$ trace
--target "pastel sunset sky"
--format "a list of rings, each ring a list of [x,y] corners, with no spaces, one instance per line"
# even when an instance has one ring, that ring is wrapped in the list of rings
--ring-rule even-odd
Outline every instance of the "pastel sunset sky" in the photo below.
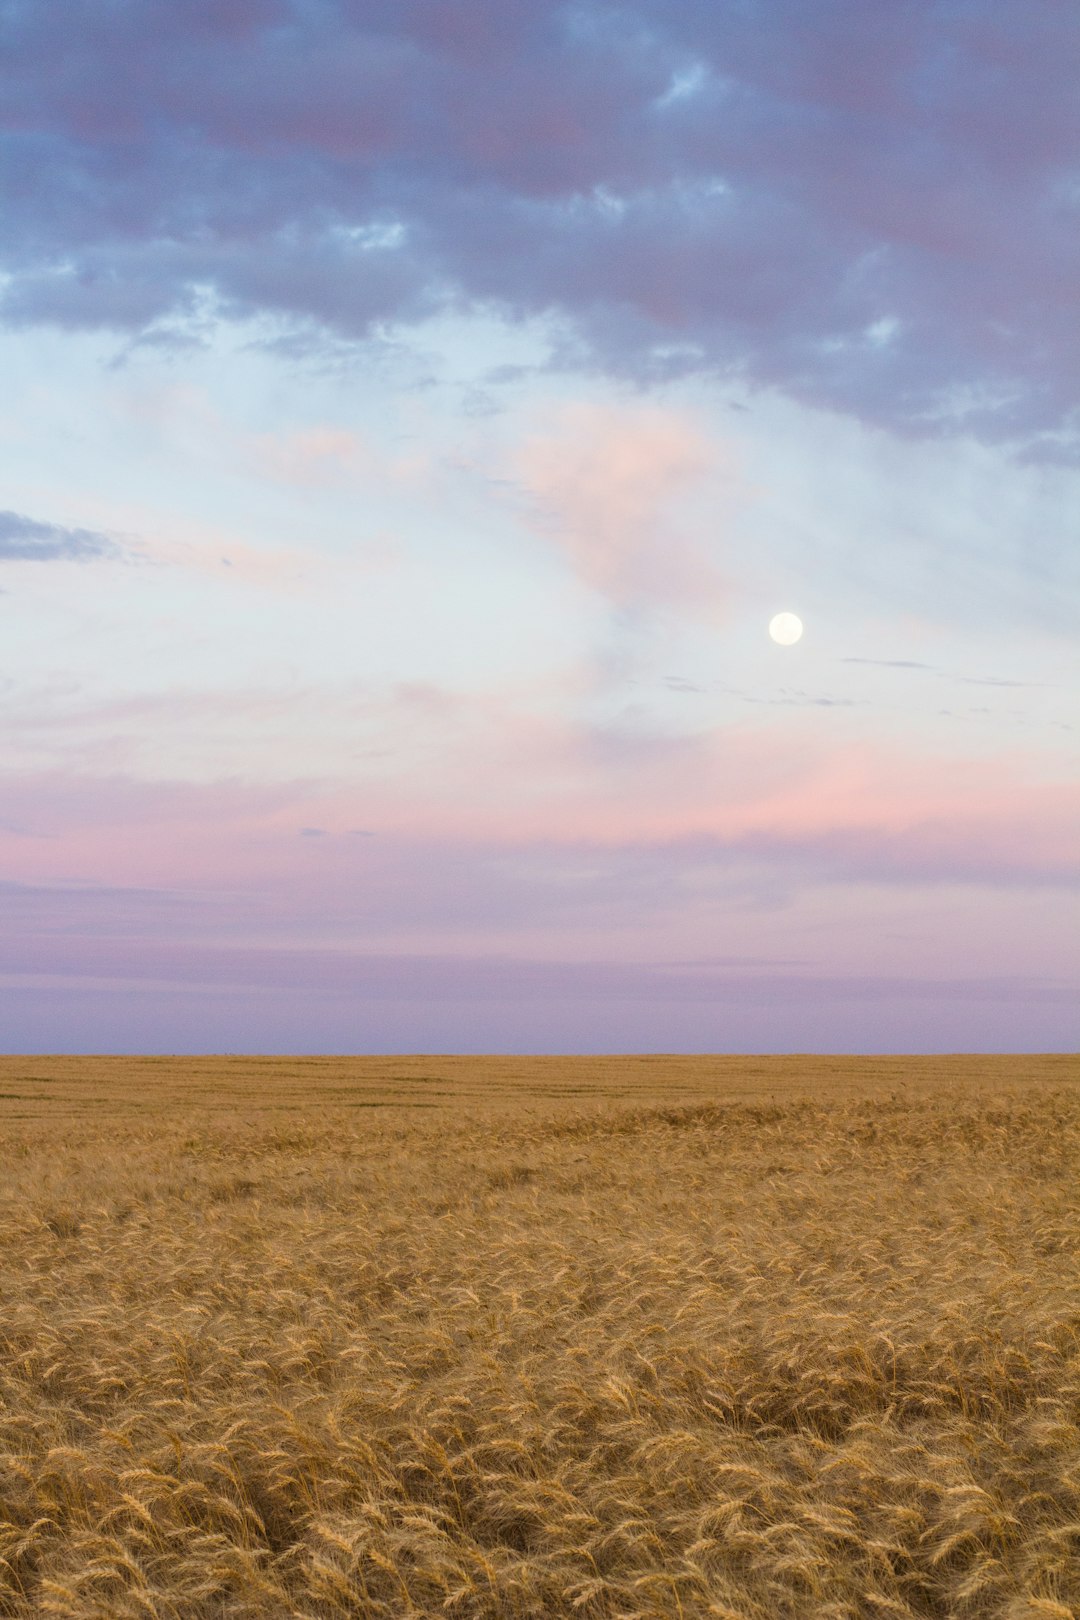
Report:
[[[0,230],[0,1047],[13,1051],[856,1051],[1065,1049],[1080,1039],[1080,802],[1077,610],[1080,605],[1080,13],[1071,0],[577,0],[0,0],[3,224]],[[797,646],[775,646],[766,627],[780,609],[805,621]]]

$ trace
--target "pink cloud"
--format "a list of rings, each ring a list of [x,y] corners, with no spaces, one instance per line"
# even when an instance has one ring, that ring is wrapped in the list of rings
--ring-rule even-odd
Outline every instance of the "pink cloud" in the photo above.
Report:
[[[259,435],[251,444],[259,470],[279,480],[300,485],[322,485],[370,471],[376,465],[373,451],[364,439],[354,431],[329,425],[321,425],[285,434]]]
[[[236,451],[251,460],[255,472],[276,481],[304,488],[330,487],[344,483],[415,484],[425,477],[430,467],[426,455],[415,452],[388,457],[364,435],[353,429],[327,422],[291,431],[254,435],[241,440]]]
[[[738,728],[686,738],[615,737],[498,707],[435,702],[405,692],[387,701],[400,720],[398,750],[353,767],[354,780],[190,784],[56,775],[6,779],[0,845],[0,878],[198,886],[208,891],[306,888],[317,868],[333,892],[341,863],[356,865],[356,831],[375,833],[364,863],[389,847],[472,852],[472,860],[515,861],[590,850],[601,860],[635,853],[643,859],[696,859],[777,870],[785,881],[977,882],[1073,882],[1080,871],[1080,787],[1048,777],[1040,759],[1018,753],[994,763],[905,755],[861,743],[813,754],[794,727]],[[416,872],[407,860],[396,875],[408,890]]]
[[[0,779],[0,963],[8,1048],[224,1046],[267,1047],[269,1014],[291,1008],[283,1049],[381,1047],[389,1038],[383,1013],[358,1026],[358,1007],[409,1006],[399,1038],[409,1050],[505,1046],[511,1038],[474,1009],[480,1001],[537,1002],[549,1020],[541,1037],[512,1025],[525,1048],[631,1045],[674,1049],[667,1024],[605,1032],[604,1004],[720,1007],[690,1045],[732,1047],[732,1015],[755,1001],[764,1009],[748,1047],[776,1047],[778,1019],[804,1006],[795,1048],[852,1040],[852,1003],[972,1005],[959,1024],[918,1022],[921,1045],[965,1046],[988,1038],[987,1016],[1018,1044],[1070,1044],[1072,892],[1080,881],[1080,792],[1032,751],[979,762],[828,739],[803,717],[673,737],[575,725],[528,710],[522,693],[472,699],[416,684],[357,700],[396,747],[353,768],[352,780],[156,782],[66,770]],[[432,1010],[460,1004],[461,1031],[451,1037]],[[254,986],[265,1000],[237,1012],[236,986]],[[813,1022],[829,997],[836,1002],[828,1037]],[[184,991],[172,1013],[154,996]],[[584,1012],[571,1027],[566,1009],[579,1000]],[[897,1045],[868,1019],[874,1041]]]
[[[658,407],[575,404],[560,408],[548,426],[528,439],[517,453],[515,470],[533,503],[533,526],[553,541],[582,581],[621,607],[675,606],[713,617],[719,613],[724,596],[723,579],[706,552],[687,533],[688,521],[678,513],[678,501],[722,464],[719,450],[687,416]]]
[[[213,536],[204,524],[197,533],[190,530],[185,536],[152,535],[133,541],[130,547],[132,555],[147,562],[213,578],[224,583],[241,583],[292,595],[299,589],[308,588],[320,571],[319,559],[310,552],[279,546],[253,545],[224,530]]]

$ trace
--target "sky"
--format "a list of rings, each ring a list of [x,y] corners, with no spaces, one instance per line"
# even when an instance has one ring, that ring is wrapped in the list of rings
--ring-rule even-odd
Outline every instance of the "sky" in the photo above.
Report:
[[[1071,0],[767,0],[0,0],[0,1047],[10,1051],[1012,1051],[1073,1049],[1080,1039],[1080,547],[1080,16]],[[803,619],[798,645],[776,646],[766,627],[779,610]]]

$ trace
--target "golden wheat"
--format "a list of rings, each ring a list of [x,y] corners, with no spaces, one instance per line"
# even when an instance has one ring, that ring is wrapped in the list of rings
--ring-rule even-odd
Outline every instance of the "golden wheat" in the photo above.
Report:
[[[1080,1611],[1080,1068],[1070,1059],[6,1059],[0,1060],[0,1614],[73,1620],[578,1616],[582,1620],[780,1620],[966,1616],[1066,1620]]]

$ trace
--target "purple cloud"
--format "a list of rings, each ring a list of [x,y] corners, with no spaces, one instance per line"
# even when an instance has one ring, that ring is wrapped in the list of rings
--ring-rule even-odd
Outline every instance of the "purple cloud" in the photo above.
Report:
[[[72,936],[12,943],[0,940],[0,975],[190,985],[350,994],[360,999],[430,1001],[620,1001],[773,1003],[778,999],[811,1003],[822,997],[857,1000],[893,999],[994,1001],[1002,999],[1075,1006],[1075,987],[1068,982],[1028,975],[977,975],[953,979],[881,974],[831,974],[777,971],[777,962],[735,958],[716,961],[648,962],[531,960],[506,955],[384,954],[341,950],[222,947],[189,943],[88,939]]]
[[[630,0],[616,11],[596,3],[340,0],[314,8],[293,0],[200,0],[200,4],[15,0],[6,9],[10,59],[0,112],[7,150],[4,319],[142,332],[207,300],[229,315],[274,314],[312,333],[361,340],[380,324],[473,305],[554,317],[571,358],[642,378],[686,369],[725,373],[909,430],[1025,440],[1030,453],[1074,454],[1080,334],[1073,311],[1080,255],[1075,167],[1080,118],[1073,65],[1080,42],[1080,13],[1056,0],[959,0],[876,7],[836,0],[813,6]]]
[[[108,536],[95,531],[39,521],[11,511],[0,511],[0,561],[84,560],[113,554],[116,548]]]

